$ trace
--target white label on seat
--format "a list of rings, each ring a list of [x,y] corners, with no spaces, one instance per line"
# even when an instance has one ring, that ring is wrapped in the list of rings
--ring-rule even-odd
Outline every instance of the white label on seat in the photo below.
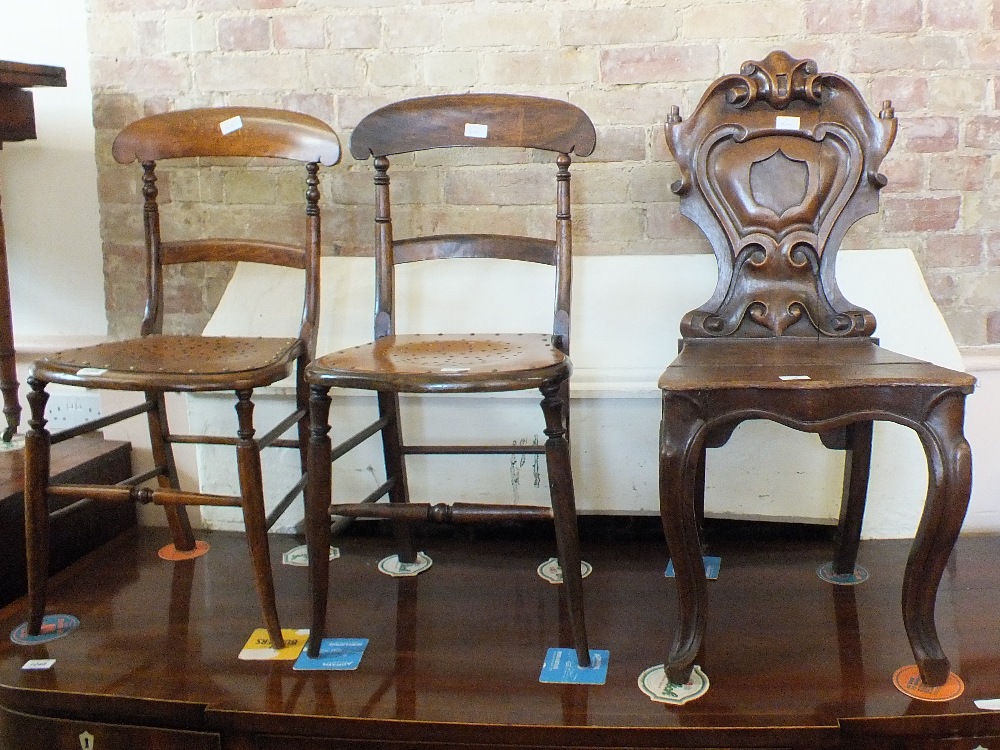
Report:
[[[77,376],[85,377],[90,376],[99,376],[105,374],[107,371],[107,369],[88,367],[79,369],[76,373]]]
[[[449,367],[444,367],[446,368],[441,368],[440,372],[445,373],[458,373],[469,372],[471,368]]]
[[[807,375],[782,375],[778,378],[783,381],[804,380],[809,380],[812,378]]]
[[[241,117],[238,115],[221,122],[219,126],[223,135],[228,135],[242,128],[243,126]]]
[[[779,130],[800,130],[800,118],[796,116],[780,116],[776,116],[775,124],[775,128]]]
[[[472,138],[486,138],[488,134],[488,126],[484,124],[466,123],[465,125],[464,136]]]

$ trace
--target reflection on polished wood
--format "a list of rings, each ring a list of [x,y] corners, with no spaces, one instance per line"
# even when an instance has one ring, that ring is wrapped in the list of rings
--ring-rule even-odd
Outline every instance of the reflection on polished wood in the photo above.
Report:
[[[25,547],[23,502],[24,468],[23,450],[0,451],[0,588],[0,607],[24,595],[26,591]],[[52,530],[53,544],[49,571],[58,571],[85,554],[93,550],[136,522],[135,506],[88,503],[79,503],[54,520]],[[62,442],[53,448],[51,456],[51,472],[60,482],[75,483],[122,480],[131,475],[131,446],[128,442],[104,440],[100,435],[90,434]],[[67,499],[50,498],[51,510],[65,508],[71,504]]]
[[[15,736],[29,729],[55,746],[77,747],[76,735],[89,730],[102,750],[127,747],[320,748],[443,743],[551,747],[812,747],[861,746],[930,747],[933,737],[976,736],[968,747],[1000,737],[1000,716],[978,712],[972,700],[1000,696],[999,581],[995,573],[1000,537],[962,537],[945,572],[938,603],[939,633],[967,685],[963,696],[944,704],[920,703],[900,694],[890,682],[895,668],[913,662],[896,608],[909,541],[862,541],[859,557],[873,576],[854,589],[824,584],[814,570],[829,559],[829,539],[814,530],[759,523],[730,534],[726,525],[708,523],[707,536],[723,558],[722,576],[708,586],[711,637],[699,663],[712,681],[707,695],[678,709],[652,702],[635,685],[639,672],[657,662],[676,613],[663,590],[666,555],[650,520],[583,520],[584,557],[596,567],[588,581],[586,602],[592,645],[612,652],[605,686],[541,685],[537,680],[546,647],[571,644],[567,618],[534,568],[555,550],[547,531],[494,532],[476,529],[474,544],[465,535],[434,535],[419,540],[436,565],[419,579],[392,579],[377,573],[374,562],[394,549],[391,536],[355,534],[338,540],[343,557],[335,561],[339,591],[326,617],[330,636],[368,637],[371,643],[357,672],[295,673],[290,662],[240,662],[236,655],[259,620],[255,594],[243,571],[245,552],[241,535],[211,534],[211,553],[194,561],[170,564],[155,557],[162,535],[141,529],[108,545],[53,580],[51,610],[80,616],[83,628],[66,638],[39,647],[0,646],[0,704],[8,712],[0,738],[16,749]],[[279,554],[300,541],[286,537],[272,545],[282,619],[291,628],[309,621],[306,569],[281,565]],[[26,617],[23,600],[0,612],[7,632]],[[21,672],[25,659],[56,658],[48,672]],[[768,542],[752,549],[746,535]]]

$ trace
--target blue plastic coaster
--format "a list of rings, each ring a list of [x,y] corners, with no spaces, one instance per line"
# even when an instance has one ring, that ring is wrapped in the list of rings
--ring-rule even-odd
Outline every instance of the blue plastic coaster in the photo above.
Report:
[[[827,562],[817,568],[817,575],[824,581],[837,585],[850,586],[862,583],[868,579],[870,574],[863,566],[859,565],[855,566],[853,574],[838,574],[834,573],[832,562]]]
[[[705,575],[708,580],[716,580],[719,576],[721,568],[721,558],[714,556],[703,556],[705,571]],[[669,560],[666,568],[665,577],[674,578],[675,574],[672,560]]]
[[[15,628],[10,635],[10,640],[17,645],[34,645],[49,642],[66,636],[80,627],[80,620],[73,615],[63,614],[46,615],[43,619],[40,633],[36,635],[29,635],[27,623],[23,623]]]
[[[569,648],[549,648],[542,666],[539,681],[543,683],[584,684],[603,685],[606,680],[610,653],[606,650],[591,649],[589,652],[591,661],[591,666],[587,668],[581,668],[578,663],[575,649]]]
[[[367,638],[324,638],[321,643],[319,656],[315,658],[309,657],[307,648],[303,649],[292,668],[299,671],[316,670],[330,670],[345,671],[357,669],[369,642]]]

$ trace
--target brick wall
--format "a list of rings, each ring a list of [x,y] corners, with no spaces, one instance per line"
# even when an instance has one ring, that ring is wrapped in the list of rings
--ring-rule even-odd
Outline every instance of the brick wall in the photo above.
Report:
[[[882,170],[889,176],[880,216],[866,218],[847,236],[845,247],[912,247],[959,345],[1000,344],[1000,166],[992,154],[1000,144],[1000,0],[737,0],[694,3],[678,0],[88,0],[109,324],[113,335],[135,332],[141,288],[135,264],[140,234],[135,171],[112,164],[108,146],[118,128],[144,114],[180,107],[229,104],[277,105],[313,113],[336,127],[346,147],[352,127],[370,110],[394,100],[437,92],[499,91],[561,97],[585,108],[598,126],[598,151],[574,167],[576,252],[595,254],[707,252],[707,244],[679,211],[668,186],[678,175],[662,139],[662,124],[672,103],[688,114],[710,80],[778,47],[817,61],[821,70],[842,73],[854,81],[873,105],[892,98],[900,123],[899,137]],[[171,220],[182,229],[210,222],[219,202],[239,205],[247,227],[263,224],[278,232],[295,220],[299,199],[293,190],[261,194],[221,173],[195,181],[176,171],[164,183],[180,214]],[[326,253],[363,253],[371,234],[370,168],[346,158],[323,178]],[[484,228],[509,219],[490,202],[512,188],[501,179],[482,185],[475,163],[451,182],[443,183],[432,174],[407,190],[408,206],[398,216],[402,231],[439,226],[441,196],[462,195],[462,213]],[[171,301],[178,329],[196,330],[203,325],[226,283],[228,269],[188,278]],[[527,230],[546,231],[548,210],[528,211]]]

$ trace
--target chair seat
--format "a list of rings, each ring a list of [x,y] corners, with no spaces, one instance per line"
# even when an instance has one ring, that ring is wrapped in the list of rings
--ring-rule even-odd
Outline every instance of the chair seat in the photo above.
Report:
[[[801,390],[896,385],[954,387],[970,391],[976,382],[973,376],[890,351],[865,338],[840,340],[818,339],[692,339],[685,342],[682,351],[662,375],[658,384],[660,389],[671,391],[704,391],[744,388]]]
[[[49,382],[86,387],[116,390],[167,390],[190,391],[233,390],[266,386],[290,375],[291,365],[301,352],[301,342],[295,338],[258,338],[151,335],[145,337],[61,351],[39,359],[33,367],[33,374]]]
[[[568,377],[571,367],[569,360],[552,342],[551,334],[519,334],[417,335],[386,336],[370,343],[343,350],[317,358],[306,370],[306,380],[313,384],[337,387],[350,387],[418,393],[435,392],[473,392],[525,390]]]

